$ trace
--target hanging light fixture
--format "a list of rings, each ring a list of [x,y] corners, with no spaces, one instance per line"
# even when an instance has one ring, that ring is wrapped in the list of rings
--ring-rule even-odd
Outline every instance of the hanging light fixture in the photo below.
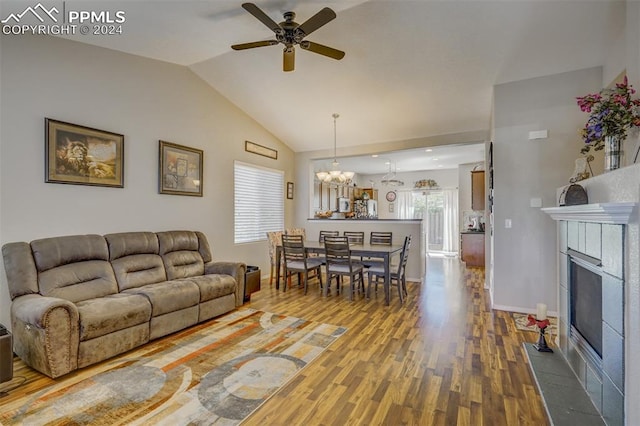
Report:
[[[340,114],[335,113],[332,115],[334,122],[334,158],[332,164],[332,170],[328,172],[324,171],[317,172],[316,175],[319,180],[323,182],[330,183],[336,183],[349,184],[353,178],[355,174],[354,172],[346,171],[343,172],[338,169],[339,164],[337,160],[337,138],[336,121]]]
[[[388,162],[389,168],[389,172],[382,177],[381,182],[383,185],[394,186],[403,186],[404,182],[398,179],[397,180],[396,168],[394,163],[394,168],[392,172],[391,162],[390,161]]]

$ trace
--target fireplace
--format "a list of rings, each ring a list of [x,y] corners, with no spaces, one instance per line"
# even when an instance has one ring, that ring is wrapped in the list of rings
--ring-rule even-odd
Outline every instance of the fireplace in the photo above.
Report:
[[[569,273],[569,309],[570,331],[569,336],[572,342],[600,377],[602,373],[603,338],[602,333],[602,270],[600,260],[569,249],[567,254],[570,262]]]
[[[636,164],[580,182],[588,193],[591,204],[560,207],[549,207],[542,210],[558,223],[558,313],[559,335],[557,340],[559,351],[564,357],[608,426],[640,425],[640,369],[639,357],[640,351],[640,307],[636,296],[640,283],[640,223],[639,204],[640,164]],[[602,315],[602,375],[598,374],[571,337],[571,327],[570,284],[572,272],[571,251],[576,251],[601,260]],[[626,300],[629,295],[634,297],[630,300]],[[570,411],[574,407],[565,407]]]

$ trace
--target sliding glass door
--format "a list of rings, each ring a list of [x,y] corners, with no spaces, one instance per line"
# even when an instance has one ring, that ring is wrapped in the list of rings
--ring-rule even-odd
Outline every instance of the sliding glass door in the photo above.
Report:
[[[444,189],[442,190],[436,190],[416,191],[412,192],[413,214],[414,218],[422,218],[425,237],[425,246],[428,253],[441,253],[454,255],[458,253],[458,204],[457,189]]]

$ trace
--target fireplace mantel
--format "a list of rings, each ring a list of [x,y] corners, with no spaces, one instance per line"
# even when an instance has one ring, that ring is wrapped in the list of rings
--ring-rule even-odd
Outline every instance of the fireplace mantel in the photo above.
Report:
[[[553,219],[557,221],[571,221],[588,222],[610,224],[628,224],[632,211],[638,203],[632,202],[616,202],[614,203],[605,203],[589,204],[558,207],[542,208],[541,210]]]

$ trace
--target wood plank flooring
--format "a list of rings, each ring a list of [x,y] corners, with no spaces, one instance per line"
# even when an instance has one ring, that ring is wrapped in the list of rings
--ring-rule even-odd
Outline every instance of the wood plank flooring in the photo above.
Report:
[[[317,284],[312,280],[307,296],[295,287],[283,293],[263,284],[263,290],[252,296],[250,307],[346,326],[350,330],[298,376],[256,411],[244,425],[401,425],[549,425],[539,394],[529,370],[521,342],[535,340],[535,335],[517,330],[509,313],[489,310],[489,295],[484,289],[484,268],[467,268],[456,259],[430,258],[427,265],[428,272],[426,283],[408,283],[409,296],[404,306],[399,304],[397,293],[393,292],[391,306],[385,307],[382,291],[370,301],[360,298],[350,303],[346,295],[323,298],[316,293]]]
[[[489,310],[488,293],[483,289],[484,271],[480,268],[466,268],[456,259],[430,258],[427,263],[428,274],[424,283],[408,283],[408,296],[405,304],[400,306],[395,287],[390,307],[385,306],[382,290],[369,301],[359,296],[351,303],[346,292],[324,298],[319,293],[317,281],[310,281],[308,295],[295,286],[282,293],[263,281],[261,291],[252,295],[247,307],[348,327],[348,332],[247,419],[245,425],[549,425],[540,397],[529,370],[521,342],[535,340],[534,334],[518,331],[509,313]],[[0,404],[38,391],[53,381],[27,367],[16,357],[13,381],[0,385],[0,391],[8,390],[25,378],[25,383],[0,400]],[[163,345],[161,339],[147,346]]]

